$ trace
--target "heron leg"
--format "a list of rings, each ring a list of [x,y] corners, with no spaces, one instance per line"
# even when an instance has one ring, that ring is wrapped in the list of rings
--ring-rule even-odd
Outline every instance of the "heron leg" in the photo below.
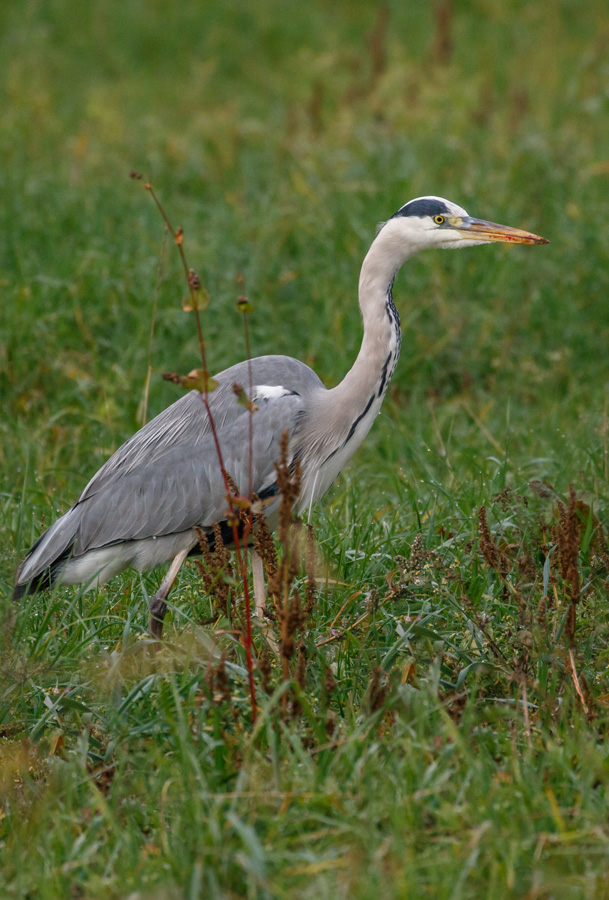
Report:
[[[255,550],[251,549],[251,557],[253,581],[255,608],[255,613],[259,618],[263,618],[266,608],[266,602],[265,579],[264,573],[263,560]]]
[[[162,637],[163,623],[167,608],[166,600],[178,574],[180,569],[189,553],[191,548],[189,547],[178,552],[174,558],[159,588],[150,602],[150,621],[149,630],[152,637],[158,640]]]

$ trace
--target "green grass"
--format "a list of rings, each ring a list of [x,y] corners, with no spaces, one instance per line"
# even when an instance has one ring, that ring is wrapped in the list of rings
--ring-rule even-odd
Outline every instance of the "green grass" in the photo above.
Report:
[[[609,520],[607,407],[609,151],[606,8],[600,0],[546,4],[477,0],[453,5],[450,52],[440,50],[439,4],[389,2],[387,29],[375,4],[141,2],[88,4],[27,1],[0,9],[0,292],[0,605],[0,895],[9,898],[379,898],[609,898],[607,572],[596,537]],[[445,195],[477,215],[548,236],[550,246],[427,254],[407,264],[394,289],[404,331],[402,358],[381,415],[362,450],[313,516],[325,580],[305,637],[308,659],[301,714],[285,721],[278,674],[253,726],[241,644],[200,622],[212,612],[192,566],[179,578],[162,653],[152,662],[146,650],[147,599],[161,575],[128,572],[92,595],[66,588],[13,605],[9,599],[17,563],[44,526],[68,508],[106,457],[141,424],[151,320],[163,242],[162,221],[130,169],[149,175],[174,221],[185,228],[187,253],[213,299],[204,319],[211,368],[219,369],[245,356],[235,277],[241,272],[255,311],[250,318],[253,353],[289,353],[313,365],[327,385],[336,384],[354,359],[361,335],[356,300],[358,269],[378,222],[420,193]],[[177,398],[162,371],[188,372],[198,361],[195,325],[179,304],[185,292],[178,257],[169,245],[164,254],[151,359],[150,416]],[[587,717],[575,691],[564,628],[566,601],[551,530],[572,483],[581,501],[581,578],[574,660],[591,693]],[[483,560],[476,520],[483,503],[497,544],[508,556],[503,577]],[[414,573],[398,569],[419,533],[430,555]],[[229,698],[214,681],[219,647],[226,651]],[[545,589],[552,598],[544,619],[539,607]]]

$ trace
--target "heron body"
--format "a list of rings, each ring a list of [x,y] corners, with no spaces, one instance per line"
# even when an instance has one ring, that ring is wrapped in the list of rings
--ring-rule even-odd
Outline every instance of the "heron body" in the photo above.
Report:
[[[236,364],[215,376],[219,386],[207,396],[226,468],[243,494],[250,489],[265,501],[267,518],[273,524],[279,501],[275,471],[282,434],[289,432],[289,459],[300,461],[302,476],[297,512],[310,507],[329,488],[365,438],[378,412],[398,361],[401,339],[399,316],[392,298],[393,281],[399,268],[412,254],[429,247],[451,248],[489,242],[548,243],[544,239],[527,232],[470,218],[462,208],[439,197],[413,199],[382,225],[363,262],[359,284],[359,304],[363,322],[363,339],[357,359],[340,384],[327,390],[315,373],[301,361],[284,356],[265,356]],[[170,406],[124,443],[93,477],[74,506],[37,540],[18,570],[15,596],[50,587],[55,583],[100,585],[128,566],[147,570],[184,557],[198,546],[195,526],[207,530],[226,519],[226,492],[208,416],[200,394],[193,390]],[[235,383],[243,385],[258,409],[253,414],[253,437],[250,443],[250,410],[237,402],[232,388]]]

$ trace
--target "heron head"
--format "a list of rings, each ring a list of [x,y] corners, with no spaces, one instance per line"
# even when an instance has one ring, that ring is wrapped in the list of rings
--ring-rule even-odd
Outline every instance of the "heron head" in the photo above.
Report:
[[[426,196],[412,200],[399,209],[383,226],[395,232],[395,237],[399,239],[400,235],[415,251],[429,247],[451,248],[471,246],[473,242],[481,243],[502,242],[524,244],[544,244],[549,242],[544,238],[519,229],[470,217],[464,209],[448,200],[434,196]]]

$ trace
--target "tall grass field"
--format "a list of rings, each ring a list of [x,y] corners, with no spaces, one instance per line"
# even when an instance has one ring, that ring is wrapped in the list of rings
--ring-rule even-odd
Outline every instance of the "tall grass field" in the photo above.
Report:
[[[129,0],[25,0],[0,6],[0,896],[4,900],[371,900],[607,900],[609,893],[609,19],[603,0],[336,3]],[[236,300],[243,291],[254,309],[247,317],[252,355],[283,353],[304,360],[330,388],[341,380],[360,348],[357,275],[377,226],[412,197],[443,195],[476,216],[533,231],[551,240],[547,247],[485,246],[465,253],[427,252],[406,263],[393,289],[403,328],[402,355],[387,398],[366,443],[312,515],[316,559],[295,572],[290,590],[313,604],[287,661],[277,654],[280,621],[252,625],[255,703],[252,707],[244,642],[243,583],[225,572],[231,601],[224,608],[191,561],[172,591],[161,651],[154,654],[148,634],[148,603],[163,573],[127,571],[96,591],[66,586],[12,602],[15,569],[37,536],[74,502],[91,476],[132,433],[182,394],[161,375],[200,366],[196,326],[181,302],[187,293],[179,254],[143,182],[128,179],[134,169],[153,184],[211,301],[202,314],[209,369],[216,372],[246,357],[245,331]]]

